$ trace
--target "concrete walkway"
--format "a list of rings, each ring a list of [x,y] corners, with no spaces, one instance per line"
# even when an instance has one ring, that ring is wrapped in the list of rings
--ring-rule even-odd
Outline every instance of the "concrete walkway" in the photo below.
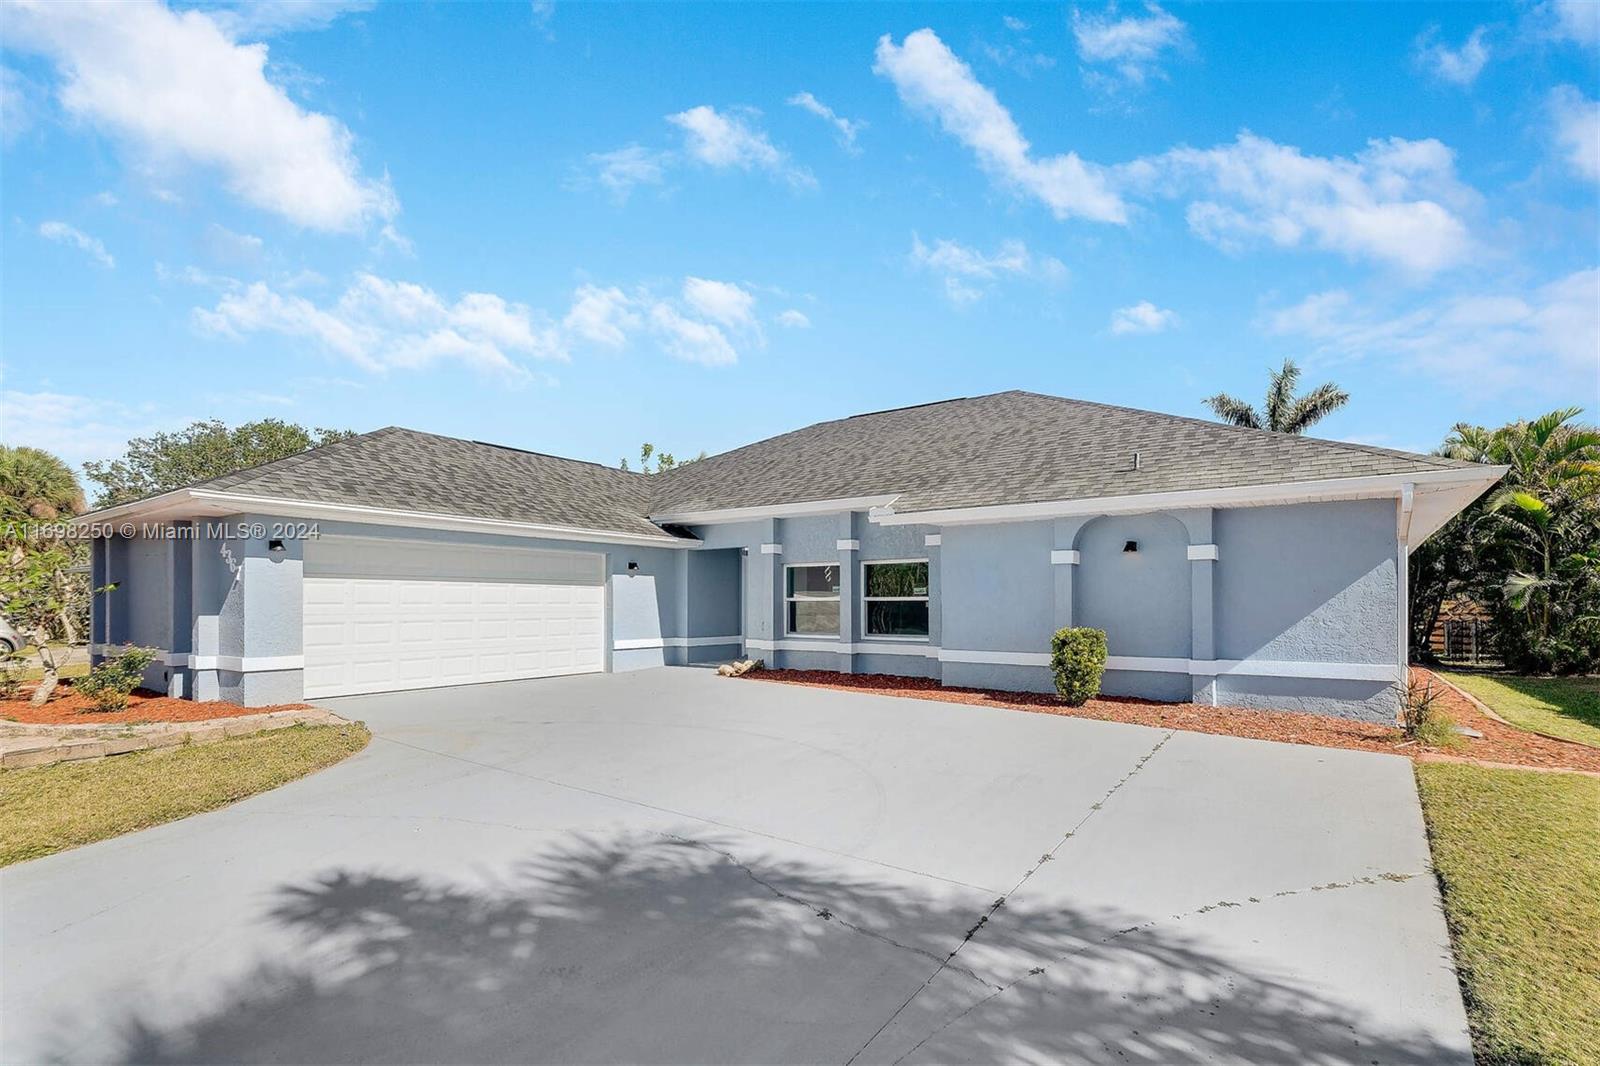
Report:
[[[342,765],[226,809],[0,872],[4,1062],[844,1062],[1038,1060],[1074,1062],[1471,1062],[1464,1021],[1408,762],[1397,757],[1266,743],[976,707],[720,679],[704,670],[670,669],[326,701],[327,707],[374,728],[373,745]]]

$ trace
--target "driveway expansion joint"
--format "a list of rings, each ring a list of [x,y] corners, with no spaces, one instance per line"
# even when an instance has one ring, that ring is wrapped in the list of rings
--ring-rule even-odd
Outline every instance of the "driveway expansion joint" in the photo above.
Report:
[[[1131,780],[1138,774],[1155,754],[1176,734],[1170,729],[1116,781],[1053,846],[1025,871],[1008,893],[997,898],[966,933],[958,944],[929,976],[873,1033],[868,1039],[846,1062],[846,1066],[855,1062],[888,1027],[947,969],[951,968],[952,960],[977,934],[1006,902],[1007,898],[1020,890],[1045,862],[1051,861],[1064,845]],[[1000,992],[1003,988],[978,1002],[987,1002]]]

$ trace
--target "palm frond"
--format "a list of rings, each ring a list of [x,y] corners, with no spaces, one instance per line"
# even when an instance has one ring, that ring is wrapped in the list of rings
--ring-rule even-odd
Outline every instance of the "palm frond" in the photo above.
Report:
[[[1294,399],[1293,395],[1300,375],[1299,369],[1293,361],[1286,358],[1280,370],[1271,372],[1264,410],[1266,428],[1276,431],[1283,431],[1289,411]]]
[[[1262,428],[1260,419],[1254,408],[1247,402],[1223,393],[1206,398],[1203,402],[1223,421],[1239,426],[1250,428]]]
[[[1298,435],[1323,418],[1342,407],[1349,401],[1349,394],[1332,383],[1326,383],[1292,402],[1281,431]]]

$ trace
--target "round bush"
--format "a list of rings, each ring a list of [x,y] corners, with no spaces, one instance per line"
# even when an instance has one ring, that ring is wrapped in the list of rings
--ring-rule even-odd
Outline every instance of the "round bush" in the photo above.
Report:
[[[1069,627],[1057,631],[1052,638],[1051,666],[1058,694],[1070,706],[1080,706],[1098,694],[1107,657],[1106,634],[1102,630],[1086,627]]]

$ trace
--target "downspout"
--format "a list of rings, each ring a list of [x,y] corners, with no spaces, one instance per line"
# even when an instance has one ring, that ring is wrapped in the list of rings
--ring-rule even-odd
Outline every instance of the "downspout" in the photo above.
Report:
[[[1398,679],[1402,688],[1409,679],[1409,536],[1414,506],[1414,483],[1404,483],[1399,494],[1397,512],[1398,633]]]

